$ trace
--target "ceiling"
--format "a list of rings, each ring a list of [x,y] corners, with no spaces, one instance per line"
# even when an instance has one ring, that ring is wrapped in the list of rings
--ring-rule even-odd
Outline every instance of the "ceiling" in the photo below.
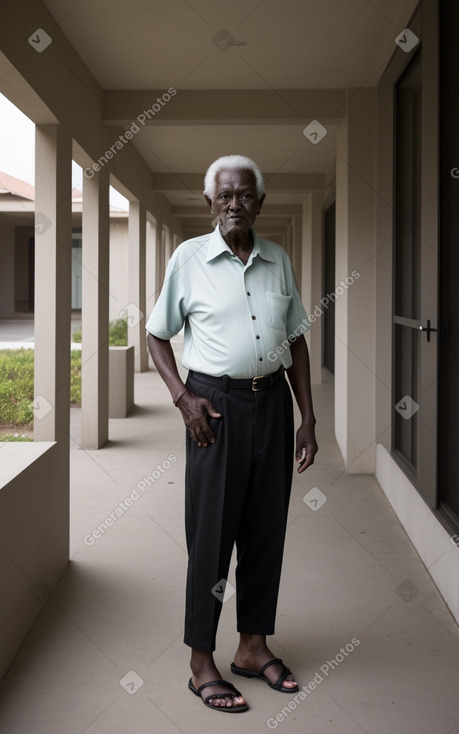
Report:
[[[277,97],[281,108],[292,90],[337,90],[375,85],[396,48],[395,38],[403,30],[416,6],[417,0],[236,0],[230,3],[213,0],[44,0],[45,4],[93,75],[104,90],[121,90],[133,94],[133,104],[109,123],[128,127],[144,107],[135,105],[135,91],[156,90],[149,100],[173,86],[178,94],[132,140],[154,173],[175,175],[178,182],[181,174],[202,174],[213,160],[222,154],[241,153],[254,158],[268,178],[275,173],[329,174],[335,162],[336,132],[345,110],[327,120],[325,136],[315,145],[302,132],[313,119],[321,121],[320,110],[315,114],[314,106],[277,119],[275,102],[253,119],[245,119],[239,90],[261,90]],[[202,207],[202,187],[177,186],[162,190],[173,206]],[[265,212],[269,213],[269,204],[300,203],[305,197],[305,189],[270,189],[269,185]],[[209,119],[208,109],[199,113],[201,94],[206,89],[217,110],[222,106],[222,120]],[[192,90],[196,90],[195,113],[176,120],[186,97],[188,107],[193,104]]]

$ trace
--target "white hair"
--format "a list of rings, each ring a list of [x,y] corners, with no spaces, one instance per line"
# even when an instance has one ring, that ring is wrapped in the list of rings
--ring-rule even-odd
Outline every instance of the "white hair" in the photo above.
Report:
[[[211,198],[215,196],[216,178],[219,173],[224,170],[249,170],[253,172],[256,182],[257,195],[259,200],[265,193],[265,189],[263,177],[259,168],[255,162],[246,156],[238,155],[227,155],[219,158],[212,163],[205,174],[204,185],[204,194]]]

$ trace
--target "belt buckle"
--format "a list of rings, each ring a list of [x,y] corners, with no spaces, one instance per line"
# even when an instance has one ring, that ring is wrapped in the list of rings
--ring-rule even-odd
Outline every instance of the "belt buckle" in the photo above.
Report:
[[[258,387],[256,381],[264,379],[266,377],[263,375],[259,375],[261,376],[256,376],[253,378],[252,379],[252,384],[251,388],[253,392],[259,391],[263,389],[262,387]]]

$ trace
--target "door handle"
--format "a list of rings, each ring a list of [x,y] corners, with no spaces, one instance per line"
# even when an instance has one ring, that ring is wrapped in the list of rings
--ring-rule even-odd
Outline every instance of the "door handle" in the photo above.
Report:
[[[430,342],[430,336],[431,332],[436,332],[438,328],[431,327],[431,320],[427,319],[427,326],[425,327],[421,325],[419,328],[422,332],[426,332],[427,336],[427,342]]]

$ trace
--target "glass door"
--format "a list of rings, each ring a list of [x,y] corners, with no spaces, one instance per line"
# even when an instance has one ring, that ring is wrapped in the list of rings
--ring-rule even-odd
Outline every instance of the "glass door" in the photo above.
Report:
[[[420,46],[395,85],[394,275],[393,344],[393,389],[394,407],[392,439],[392,453],[432,508],[437,506],[437,436],[437,256],[435,230],[437,220],[435,178],[430,176],[430,168],[437,153],[435,142],[427,134],[432,123],[429,115],[438,103],[436,95],[428,106],[431,89],[425,90],[422,51]]]

